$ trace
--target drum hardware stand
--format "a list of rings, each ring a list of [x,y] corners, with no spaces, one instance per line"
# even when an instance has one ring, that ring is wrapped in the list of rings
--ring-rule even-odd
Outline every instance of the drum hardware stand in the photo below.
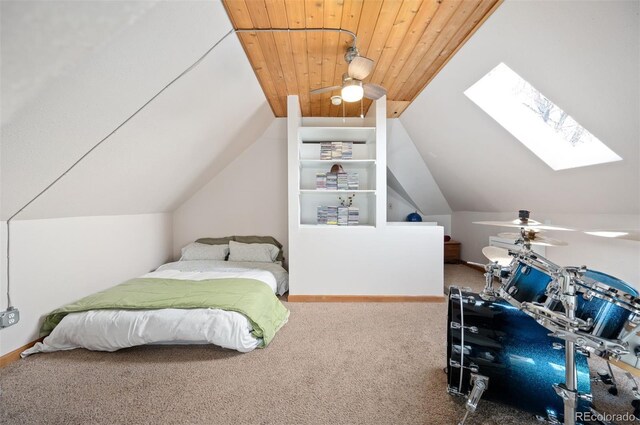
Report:
[[[498,291],[494,290],[493,285],[494,276],[496,276],[496,272],[500,273],[502,270],[502,266],[499,265],[498,262],[492,262],[485,265],[485,286],[479,295],[483,300],[488,301],[495,301],[498,296]]]
[[[574,341],[567,339],[565,342],[565,383],[553,385],[556,392],[563,400],[564,406],[564,425],[575,425],[576,421],[576,412],[579,396],[577,389],[577,370],[575,356],[576,353]],[[563,298],[562,300],[568,320],[571,322],[575,321],[575,315],[577,304],[575,286],[568,272],[564,271],[562,275]]]
[[[484,392],[488,387],[489,382],[489,378],[485,376],[476,373],[472,373],[470,377],[470,382],[473,387],[468,396],[465,405],[466,410],[465,414],[463,418],[457,425],[464,425],[469,413],[474,413],[476,410],[479,402]]]

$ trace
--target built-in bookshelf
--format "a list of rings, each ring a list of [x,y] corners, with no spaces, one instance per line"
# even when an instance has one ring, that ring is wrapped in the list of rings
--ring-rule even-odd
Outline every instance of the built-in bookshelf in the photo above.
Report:
[[[290,301],[295,301],[297,297],[309,297],[330,295],[417,296],[441,297],[443,289],[443,228],[438,226],[423,226],[387,225],[387,196],[386,151],[387,125],[385,97],[374,101],[365,118],[302,117],[298,96],[289,96],[287,100],[288,214],[288,254]],[[358,225],[349,225],[350,211],[346,211],[347,225],[320,224],[330,213],[324,207],[339,205],[338,197],[344,198],[354,194],[353,204],[358,210]],[[358,190],[346,183],[353,190],[335,190],[334,180],[322,175],[330,171],[333,164],[340,164],[343,173],[358,173]],[[322,146],[322,142],[350,142],[346,150],[348,158],[322,159],[328,157],[328,145]],[[338,221],[344,222],[345,210],[337,211]],[[344,174],[336,187],[344,187]],[[344,145],[335,151],[345,152]],[[332,207],[332,218],[336,212]]]
[[[333,224],[326,224],[318,217],[326,213],[324,207],[335,207],[350,203],[352,213],[357,216],[357,224],[350,221],[345,225],[340,225],[336,227],[376,227],[377,211],[377,174],[379,170],[377,162],[377,135],[375,126],[349,126],[331,125],[341,123],[339,119],[324,119],[323,125],[299,125],[297,132],[298,136],[295,145],[298,176],[297,182],[298,224],[304,227],[333,227]],[[335,164],[340,165],[342,172],[338,176],[330,170]],[[323,155],[334,154],[339,156],[328,159],[323,159]],[[349,188],[344,187],[347,181],[353,186]],[[327,152],[333,146],[334,152]],[[371,123],[370,119],[361,123]]]

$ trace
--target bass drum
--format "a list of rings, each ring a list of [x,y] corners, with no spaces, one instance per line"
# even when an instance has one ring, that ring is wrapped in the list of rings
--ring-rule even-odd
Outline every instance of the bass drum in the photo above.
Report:
[[[483,398],[515,407],[546,419],[554,418],[562,422],[564,409],[562,400],[556,393],[552,385],[565,382],[565,354],[564,341],[548,336],[549,331],[523,312],[503,300],[485,301],[477,294],[452,287],[450,291],[448,311],[447,354],[448,391],[453,394],[467,396],[471,388],[469,375],[476,373],[489,378],[488,387],[484,393]],[[587,359],[584,355],[576,354],[578,389],[579,393],[590,394],[590,379]],[[592,404],[580,398],[577,412],[587,412]]]

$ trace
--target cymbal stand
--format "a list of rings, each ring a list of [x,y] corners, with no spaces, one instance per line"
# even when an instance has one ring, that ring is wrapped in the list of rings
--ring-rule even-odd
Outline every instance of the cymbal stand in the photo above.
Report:
[[[496,262],[491,262],[488,264],[484,265],[485,271],[484,275],[485,277],[485,286],[479,295],[483,300],[488,301],[492,301],[496,299],[499,293],[493,288],[493,280],[495,275],[496,277],[496,272],[501,273],[502,267]]]
[[[553,385],[556,392],[563,400],[564,406],[564,425],[575,425],[576,421],[576,410],[579,397],[577,390],[577,372],[575,356],[576,354],[576,343],[570,339],[565,339],[565,383]],[[571,321],[575,320],[576,305],[577,301],[575,284],[570,274],[567,270],[563,269],[559,277],[562,281],[563,296],[562,301],[568,319]],[[568,329],[572,333],[575,329]]]

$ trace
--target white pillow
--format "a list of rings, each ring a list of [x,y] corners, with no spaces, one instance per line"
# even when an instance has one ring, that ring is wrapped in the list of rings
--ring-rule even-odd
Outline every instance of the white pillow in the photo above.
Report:
[[[201,260],[222,260],[224,261],[229,253],[229,245],[212,245],[193,242],[182,248],[180,261]]]
[[[233,241],[229,241],[229,246],[230,250],[229,261],[240,261],[263,262],[267,262],[271,263],[275,261],[279,252],[279,248],[272,244],[258,243],[253,243],[247,244]]]

